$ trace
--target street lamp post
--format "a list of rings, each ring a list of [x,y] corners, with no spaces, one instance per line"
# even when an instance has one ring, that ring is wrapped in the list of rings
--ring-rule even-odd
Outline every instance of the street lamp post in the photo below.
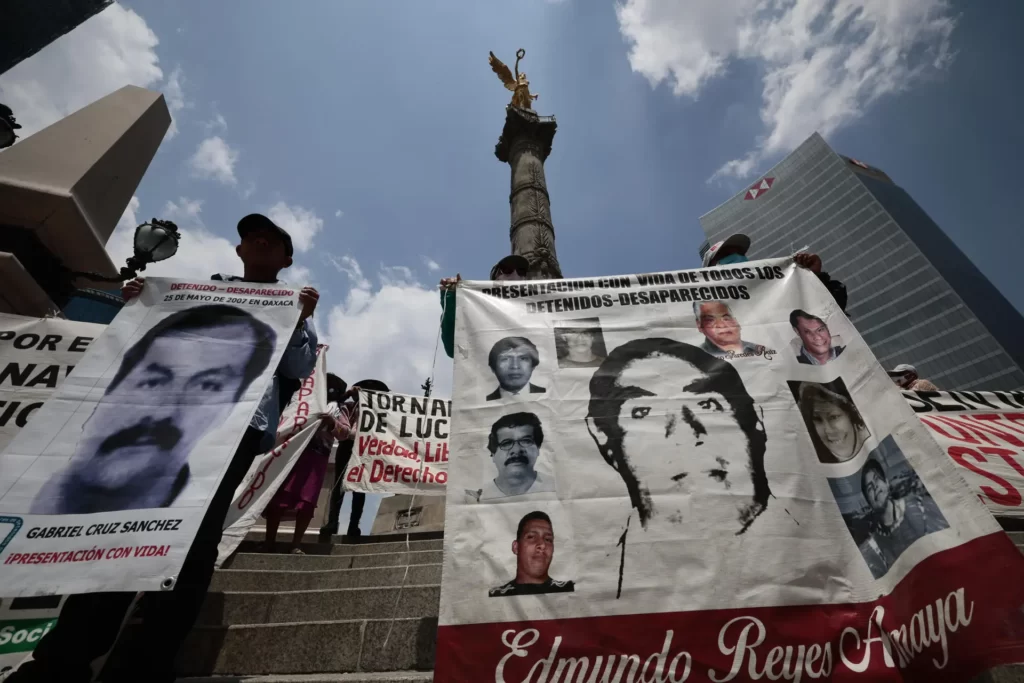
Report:
[[[117,275],[112,277],[86,272],[69,272],[72,278],[80,277],[99,282],[122,282],[133,279],[150,264],[168,259],[176,253],[180,237],[176,224],[170,221],[164,221],[154,218],[150,222],[141,224],[136,228],[133,241],[134,253]]]

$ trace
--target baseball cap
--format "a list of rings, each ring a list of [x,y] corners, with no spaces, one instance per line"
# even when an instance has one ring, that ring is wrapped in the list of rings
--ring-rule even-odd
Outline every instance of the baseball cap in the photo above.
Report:
[[[286,248],[286,252],[289,257],[293,256],[293,249],[292,240],[290,236],[286,231],[264,215],[254,213],[243,217],[239,222],[237,228],[239,236],[243,238],[251,232],[258,230],[268,230],[276,233]]]
[[[907,364],[899,364],[887,373],[893,375],[902,375],[906,373],[911,372],[916,373],[916,369],[913,365]]]
[[[529,262],[525,257],[513,254],[505,257],[492,267],[490,274],[490,280],[496,280],[499,272],[506,272],[513,270],[520,272],[524,277],[529,269]]]
[[[371,391],[388,392],[390,391],[387,385],[382,381],[374,379],[366,379],[356,382],[353,386]]]
[[[721,249],[727,246],[736,247],[740,253],[745,255],[749,248],[751,243],[750,238],[742,234],[733,234],[726,239],[712,245],[703,255],[702,262],[702,267],[708,267]]]

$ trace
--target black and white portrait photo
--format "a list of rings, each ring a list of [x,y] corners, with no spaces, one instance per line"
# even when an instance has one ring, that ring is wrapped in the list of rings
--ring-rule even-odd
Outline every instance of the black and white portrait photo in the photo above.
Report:
[[[50,478],[35,497],[31,513],[54,515],[170,507],[190,480],[189,457],[197,443],[211,430],[221,425],[252,382],[264,373],[275,354],[277,335],[271,327],[240,308],[213,304],[184,309],[170,314],[151,327],[123,353],[119,367],[85,423],[69,464]]]
[[[841,478],[830,478],[829,483],[846,524],[874,578],[883,577],[904,551],[920,538],[949,527],[948,522],[893,438],[889,435],[870,454],[863,468],[855,474]]]
[[[619,475],[642,527],[686,524],[693,528],[718,530],[722,533],[741,534],[747,531],[767,506],[771,493],[765,471],[766,434],[758,409],[734,366],[693,345],[667,338],[638,338],[613,349],[592,377],[586,425],[601,457]]]
[[[849,461],[858,455],[865,447],[870,433],[845,384],[841,378],[827,383],[788,381],[789,386],[799,407],[819,461],[825,464],[834,464]]]
[[[555,552],[555,536],[553,526],[549,515],[542,511],[532,511],[522,517],[518,524],[515,538],[510,547],[516,562],[515,577],[506,583],[488,590],[489,597],[510,597],[514,596],[574,592],[574,580],[557,580],[550,576],[549,571]]]
[[[543,475],[537,471],[538,460],[541,456],[544,439],[544,430],[539,417],[531,412],[518,412],[500,417],[491,427],[487,444],[490,460],[494,468],[494,476],[487,481],[475,497],[481,501],[555,491],[554,477]]]
[[[546,389],[531,382],[534,371],[541,362],[537,346],[527,337],[504,337],[492,346],[488,356],[488,366],[497,379],[498,385],[494,391],[486,396],[486,400],[491,401],[529,394],[545,393]]]
[[[810,365],[824,365],[838,357],[842,354],[846,347],[834,344],[833,337],[826,322],[821,318],[797,308],[790,315],[790,323],[799,340],[799,350],[796,357],[799,363]]]
[[[607,355],[603,334],[599,319],[595,317],[557,322],[554,329],[557,363],[560,368],[596,368],[601,364]]]
[[[701,347],[706,352],[716,357],[729,359],[737,357],[766,356],[766,346],[742,339],[742,328],[732,311],[730,305],[722,301],[694,302],[693,308],[698,330],[706,337]]]

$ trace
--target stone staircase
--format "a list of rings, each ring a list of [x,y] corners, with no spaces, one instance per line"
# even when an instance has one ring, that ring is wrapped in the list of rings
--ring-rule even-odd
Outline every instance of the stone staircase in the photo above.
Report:
[[[183,683],[425,683],[432,681],[441,573],[442,532],[366,537],[350,541],[338,536],[331,545],[311,543],[302,546],[307,555],[254,553],[261,534],[253,534],[215,576],[198,624],[184,645],[179,664]],[[1004,666],[977,677],[971,683],[1024,683],[1024,666]],[[1024,531],[1008,531],[1016,546],[1024,552]]]
[[[183,647],[179,663],[182,682],[323,683],[424,683],[432,680],[441,574],[442,534],[438,531],[417,534],[361,537],[350,541],[338,536],[332,544],[304,544],[305,555],[254,553],[262,534],[252,534],[216,574],[198,622]]]

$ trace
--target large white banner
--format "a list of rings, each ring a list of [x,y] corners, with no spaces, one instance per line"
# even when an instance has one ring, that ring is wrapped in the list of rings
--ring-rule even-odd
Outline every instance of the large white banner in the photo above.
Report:
[[[104,330],[106,326],[51,318],[40,319],[0,313],[0,452],[10,442],[53,391],[75,367],[93,340]]]
[[[1018,580],[1024,560],[934,440],[819,280],[787,259],[703,270],[561,281],[463,282],[458,291],[453,429],[435,681],[564,683],[595,680],[645,682],[773,680],[900,681],[965,680],[986,667],[1024,660],[1024,587]]]
[[[218,568],[234,552],[261,515],[289,474],[303,452],[310,444],[322,424],[322,416],[327,412],[326,359],[327,345],[319,345],[317,349],[317,362],[311,375],[305,379],[281,415],[274,449],[255,459],[245,478],[236,490],[234,499],[224,522],[224,530],[218,549]]]
[[[1024,518],[1024,392],[977,392],[969,391],[916,392],[904,391],[904,396],[937,442],[959,467],[960,472],[993,514],[999,517]]]
[[[451,400],[360,389],[358,426],[352,456],[345,474],[344,486],[346,490],[377,494],[384,493],[430,495],[445,495],[448,471]]]
[[[173,584],[201,519],[296,327],[298,290],[285,287],[149,278],[141,296],[129,303],[89,348],[66,380],[0,456],[0,592],[13,596],[124,590],[169,590]]]

